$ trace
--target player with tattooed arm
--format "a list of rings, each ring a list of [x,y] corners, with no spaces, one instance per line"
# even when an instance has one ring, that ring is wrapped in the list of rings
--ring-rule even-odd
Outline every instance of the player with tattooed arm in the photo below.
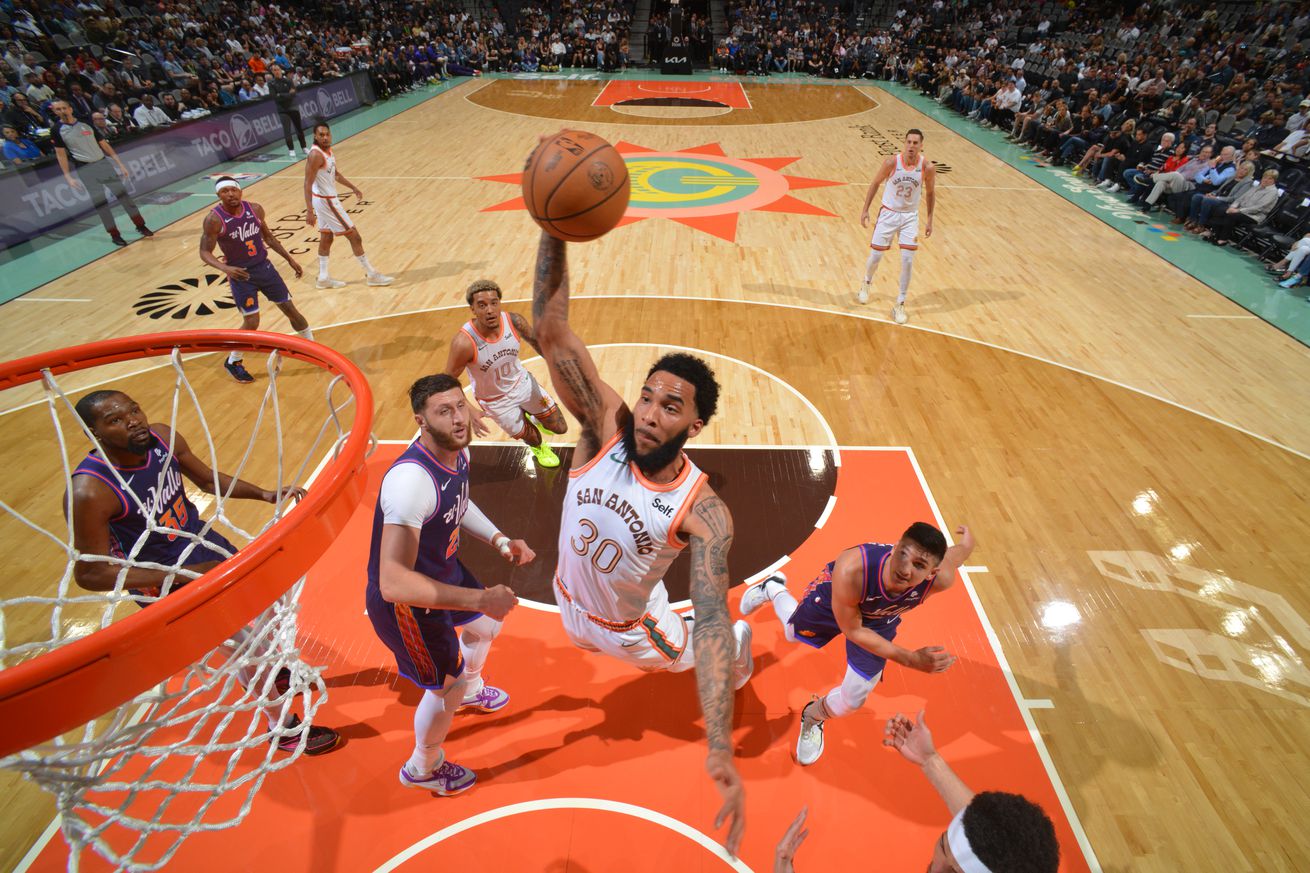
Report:
[[[601,378],[587,347],[568,324],[569,293],[565,243],[542,233],[534,280],[533,313],[535,336],[548,365],[557,397],[581,424],[562,515],[555,589],[565,631],[577,647],[622,659],[642,670],[679,672],[695,668],[709,749],[706,768],[724,800],[714,826],[731,821],[724,847],[735,856],[744,830],[744,788],[732,760],[733,690],[744,686],[753,671],[750,625],[731,621],[726,600],[729,583],[727,560],[734,529],[728,508],[707,483],[707,476],[681,451],[686,441],[699,433],[715,412],[720,388],[706,362],[686,354],[667,354],[653,364],[632,408]],[[693,616],[685,619],[672,609],[661,577],[679,552],[690,546]]]

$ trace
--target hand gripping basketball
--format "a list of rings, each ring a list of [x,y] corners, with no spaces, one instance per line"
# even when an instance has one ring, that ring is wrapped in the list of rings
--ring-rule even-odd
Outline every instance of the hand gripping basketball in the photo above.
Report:
[[[543,137],[526,162],[522,182],[525,206],[533,218],[547,233],[565,242],[583,242],[598,238],[616,226],[626,212],[630,196],[629,176],[622,156],[603,138],[584,131],[562,130],[552,135]]]

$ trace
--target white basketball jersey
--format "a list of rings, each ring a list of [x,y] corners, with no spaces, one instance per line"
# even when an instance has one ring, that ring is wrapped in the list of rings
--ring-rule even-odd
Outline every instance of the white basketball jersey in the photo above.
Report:
[[[637,620],[645,614],[651,591],[685,544],[676,532],[707,476],[682,454],[683,467],[675,481],[662,485],[649,482],[628,459],[619,433],[609,440],[586,466],[571,472],[561,523],[557,574],[573,601],[595,616],[615,623]]]
[[[315,144],[310,150],[316,150],[325,158],[325,163],[316,173],[312,185],[312,193],[321,197],[337,197],[336,178],[336,166],[335,157],[329,150],[325,150]]]
[[[883,208],[899,212],[911,212],[918,210],[925,158],[921,155],[916,165],[912,168],[906,168],[903,164],[901,155],[897,153],[895,169],[885,185],[882,201]]]
[[[462,327],[474,343],[474,360],[466,366],[475,396],[478,400],[496,400],[513,390],[523,378],[524,371],[520,364],[520,340],[508,315],[502,311],[499,335],[490,341],[482,336],[471,321]]]

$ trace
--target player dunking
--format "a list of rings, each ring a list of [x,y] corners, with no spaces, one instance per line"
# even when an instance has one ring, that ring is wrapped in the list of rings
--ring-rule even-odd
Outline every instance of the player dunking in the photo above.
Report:
[[[353,192],[357,199],[362,199],[362,192],[337,169],[336,158],[332,151],[332,137],[329,125],[323,121],[314,126],[314,144],[310,150],[306,165],[304,188],[307,222],[312,227],[317,226],[320,235],[318,253],[319,270],[316,287],[321,289],[343,287],[346,283],[329,276],[329,254],[335,234],[341,234],[349,240],[354,254],[366,272],[367,284],[371,286],[383,286],[391,284],[394,280],[373,268],[365,254],[361,236],[338,199],[336,184],[338,180]]]
[[[265,212],[259,204],[243,200],[239,183],[229,175],[216,180],[215,186],[220,202],[205,218],[200,246],[201,261],[227,274],[233,300],[243,316],[242,330],[257,330],[260,323],[259,292],[263,294],[287,316],[293,329],[302,337],[313,340],[313,335],[307,320],[294,305],[289,289],[270,261],[267,249],[272,249],[285,259],[298,278],[303,275],[303,268],[286,250],[265,223]],[[255,378],[244,368],[242,352],[234,351],[226,358],[225,369],[240,383],[251,383]],[[223,255],[222,262],[212,254],[217,244]]]
[[[930,646],[911,651],[893,644],[902,614],[953,585],[956,572],[975,547],[968,527],[959,527],[960,543],[947,550],[945,536],[934,526],[920,522],[911,525],[896,544],[867,543],[845,550],[810,583],[799,602],[786,589],[786,577],[778,573],[744,591],[739,608],[748,616],[769,601],[784,627],[786,639],[820,648],[839,635],[846,636],[847,671],[842,682],[822,697],[815,697],[803,710],[795,757],[801,765],[812,765],[823,753],[825,720],[850,715],[861,707],[880,679],[887,660],[928,673],[943,672],[956,660],[940,646]]]
[[[469,411],[459,382],[445,373],[421,378],[409,389],[411,408],[421,433],[384,475],[375,510],[367,571],[366,609],[377,635],[394,654],[400,672],[425,691],[415,714],[415,749],[399,774],[400,784],[445,795],[460,793],[475,784],[474,772],[445,759],[442,746],[455,712],[466,707],[492,713],[508,704],[509,694],[482,681],[481,672],[502,620],[518,601],[511,590],[502,584],[486,590],[458,559],[462,531],[498,548],[510,563],[527,564],[536,556],[524,541],[507,538],[469,499],[468,469]]]
[[[732,820],[725,846],[735,856],[744,828],[744,791],[732,759],[732,691],[748,681],[753,668],[750,627],[744,622],[730,623],[725,596],[729,585],[727,558],[733,535],[732,514],[706,483],[707,476],[681,451],[686,440],[697,435],[716,410],[719,386],[705,362],[686,354],[665,355],[651,367],[632,409],[600,378],[590,352],[568,323],[569,293],[565,244],[543,232],[537,257],[533,312],[537,340],[548,363],[556,393],[581,425],[564,503],[555,586],[564,629],[577,647],[614,656],[646,671],[695,669],[709,748],[706,768],[725,801],[714,825]],[[661,575],[688,543],[691,551],[691,597],[695,623],[672,610]]]
[[[232,498],[259,500],[273,504],[305,496],[304,490],[293,485],[271,492],[212,469],[191,451],[183,436],[162,425],[151,426],[141,407],[127,395],[117,390],[97,390],[78,400],[75,410],[100,447],[90,452],[71,473],[73,544],[79,559],[74,568],[74,582],[89,591],[115,591],[120,574],[125,574],[122,586],[142,598],[161,596],[172,572],[140,566],[123,567],[121,561],[131,554],[135,563],[148,563],[205,573],[237,551],[229,541],[211,528],[207,531],[196,507],[184,491],[183,476],[211,494],[217,489]],[[341,741],[337,732],[328,727],[310,726],[304,754],[315,755],[331,751]],[[285,731],[276,739],[280,750],[294,751],[300,743],[300,730]],[[249,686],[256,675],[246,668],[237,675],[244,686]],[[177,575],[169,590],[175,590],[188,580]],[[244,628],[231,638],[239,643],[245,639]],[[292,715],[286,726],[294,729],[300,720]],[[272,728],[272,712],[267,708],[262,710]],[[286,693],[280,675],[274,685]]]
[[[551,468],[559,466],[559,459],[544,441],[545,433],[564,434],[568,428],[563,414],[533,376],[520,365],[521,342],[526,342],[540,354],[541,349],[527,320],[516,313],[501,311],[501,290],[495,282],[483,279],[470,284],[465,296],[474,317],[458,331],[452,341],[445,372],[458,379],[460,371],[467,369],[475,398],[481,409],[474,408],[471,423],[476,436],[485,436],[490,432],[480,419],[487,414],[509,435],[526,443],[540,466]]]
[[[917,243],[919,201],[922,192],[927,206],[927,219],[924,229],[924,238],[932,236],[935,201],[935,166],[922,154],[923,134],[919,129],[910,129],[906,135],[903,152],[885,160],[867,192],[860,219],[862,227],[869,227],[869,210],[880,185],[887,183],[882,202],[874,227],[864,278],[857,295],[858,303],[868,303],[870,286],[882,256],[890,248],[892,237],[897,235],[901,254],[901,269],[898,295],[891,315],[898,325],[907,322],[905,305]]]

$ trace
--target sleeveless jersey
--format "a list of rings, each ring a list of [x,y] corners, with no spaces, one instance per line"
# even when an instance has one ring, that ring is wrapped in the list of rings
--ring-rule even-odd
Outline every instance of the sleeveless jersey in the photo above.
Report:
[[[234,217],[221,205],[214,207],[213,213],[219,217],[223,223],[218,239],[218,245],[228,265],[245,268],[267,260],[267,250],[261,234],[261,223],[254,211],[247,202],[241,201],[242,211]]]
[[[475,355],[473,360],[466,368],[470,378],[475,398],[479,400],[496,400],[513,390],[521,381],[525,372],[519,363],[521,342],[508,314],[501,312],[500,334],[490,341],[479,334],[472,320],[462,328],[473,342]]]
[[[904,166],[901,155],[897,153],[895,167],[884,188],[882,206],[889,210],[900,212],[910,212],[917,211],[919,204],[925,158],[921,155],[917,164],[913,167],[908,168]]]
[[[317,150],[325,159],[324,165],[316,172],[312,185],[312,193],[318,197],[333,198],[337,197],[336,178],[336,165],[335,156],[331,153],[330,149],[326,150],[317,145],[313,145],[310,150]]]
[[[619,433],[609,440],[591,461],[578,470],[571,471],[561,523],[557,576],[574,602],[596,617],[618,623],[636,620],[645,614],[651,591],[684,545],[675,532],[707,477],[683,454],[683,468],[675,480],[662,486],[647,481],[628,458]]]
[[[205,525],[197,509],[185,493],[179,462],[169,455],[167,443],[152,431],[153,439],[144,465],[136,467],[117,467],[117,476],[108,461],[95,449],[73,471],[72,476],[92,476],[108,486],[120,502],[120,513],[109,521],[113,557],[128,557],[147,528],[147,517],[158,527],[199,534]],[[167,566],[177,566],[183,553],[194,541],[176,534],[158,532],[150,534],[134,558],[139,562],[152,562]],[[237,551],[224,537],[210,529],[203,539],[226,551],[212,550],[197,544],[186,557],[185,564],[190,565],[224,559]],[[119,483],[120,476],[127,487]]]
[[[893,628],[899,625],[903,613],[918,606],[926,599],[935,580],[935,574],[916,586],[895,597],[886,593],[881,582],[883,568],[895,546],[891,544],[866,543],[859,546],[864,564],[862,594],[859,606],[864,626],[874,630]],[[831,610],[831,579],[835,561],[827,564],[824,570],[805,592],[804,598],[818,598],[818,603]]]
[[[416,464],[430,475],[437,494],[438,506],[420,529],[418,552],[414,568],[416,572],[445,583],[459,585],[463,579],[464,571],[457,558],[460,539],[460,526],[469,502],[468,470],[469,458],[467,450],[462,451],[453,470],[441,463],[416,439],[392,465],[391,469],[403,464]],[[383,522],[380,494],[374,512],[367,573],[369,590],[378,594],[381,538]]]

